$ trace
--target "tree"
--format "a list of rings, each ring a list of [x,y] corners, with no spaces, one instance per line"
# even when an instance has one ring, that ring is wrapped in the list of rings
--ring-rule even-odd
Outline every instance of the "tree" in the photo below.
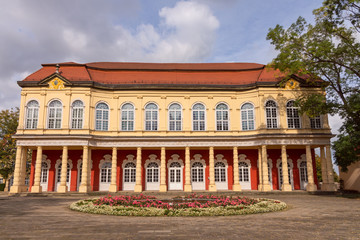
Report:
[[[16,109],[4,110],[0,111],[0,148],[0,173],[6,181],[13,172],[14,171],[16,154],[16,141],[11,136],[16,133],[17,125],[18,127],[19,110],[17,107]]]
[[[339,114],[344,122],[337,140],[332,144],[335,151],[335,161],[344,171],[352,163],[360,160],[360,44],[359,40],[360,28],[360,0],[325,0],[320,8],[314,10],[315,24],[309,24],[301,17],[287,29],[279,25],[269,31],[267,37],[280,53],[273,60],[270,66],[287,74],[287,79],[296,76],[305,76],[309,84],[319,84],[327,93],[326,97],[322,93],[314,94],[304,94],[298,98],[296,102],[300,109],[300,113],[306,113],[310,118],[322,114]]]

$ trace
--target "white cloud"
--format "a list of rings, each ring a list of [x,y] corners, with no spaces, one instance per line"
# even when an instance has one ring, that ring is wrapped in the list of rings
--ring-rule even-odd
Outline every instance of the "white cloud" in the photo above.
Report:
[[[158,8],[158,24],[150,23],[144,23],[131,27],[123,23],[136,19],[141,10],[138,0],[129,1],[125,0],[108,0],[104,1],[90,0],[66,0],[59,2],[43,0],[32,1],[22,0],[5,1],[0,10],[0,49],[1,54],[0,63],[0,83],[8,88],[0,88],[0,108],[8,108],[19,105],[19,95],[20,89],[16,85],[16,81],[24,79],[21,73],[28,72],[33,72],[39,68],[41,63],[72,61],[82,62],[103,61],[136,61],[159,62],[204,62],[211,54],[216,36],[216,31],[219,27],[219,22],[207,5],[194,1],[178,1],[174,6]]]

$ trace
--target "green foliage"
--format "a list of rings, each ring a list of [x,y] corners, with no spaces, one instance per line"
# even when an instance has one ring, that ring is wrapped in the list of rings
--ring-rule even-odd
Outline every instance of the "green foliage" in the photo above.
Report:
[[[19,111],[18,107],[17,109],[3,110],[0,113],[0,173],[5,180],[13,173],[15,164],[16,150],[16,141],[11,136],[16,133],[17,126],[18,126]]]
[[[317,155],[315,155],[316,166],[317,176],[318,181],[321,182],[323,181],[322,178],[321,161],[321,158]],[[333,169],[334,181],[337,182],[339,181],[339,177],[335,171]]]
[[[360,27],[360,0],[325,0],[320,8],[314,10],[315,24],[308,24],[305,19],[301,17],[287,29],[279,25],[269,30],[267,37],[279,52],[278,56],[273,60],[270,66],[288,74],[288,78],[292,76],[306,76],[308,84],[319,84],[327,93],[326,97],[320,94],[301,95],[296,101],[301,113],[305,113],[311,117],[321,114],[338,114],[344,119],[344,124],[340,130],[341,134],[334,145],[336,152],[335,157],[336,163],[344,169],[353,162],[360,160],[360,156],[356,151],[360,145],[359,138],[360,124],[360,43],[358,39]]]

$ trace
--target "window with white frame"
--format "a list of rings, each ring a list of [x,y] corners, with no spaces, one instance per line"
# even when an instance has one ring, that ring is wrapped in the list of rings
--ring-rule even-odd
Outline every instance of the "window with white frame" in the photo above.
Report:
[[[191,168],[191,178],[192,182],[204,182],[204,169],[203,164],[199,162],[194,162]]]
[[[82,101],[78,100],[77,100],[72,103],[72,104],[71,125],[72,129],[82,129],[83,127],[83,120],[84,106]]]
[[[216,127],[217,131],[225,131],[229,130],[229,112],[228,107],[226,104],[222,103],[216,106]]]
[[[305,161],[302,161],[300,164],[300,180],[303,182],[308,182],[308,180],[307,165]]]
[[[100,178],[100,182],[103,183],[110,183],[111,181],[111,173],[112,163],[110,162],[106,162],[102,164],[100,174],[101,174]]]
[[[287,113],[288,127],[289,128],[297,129],[300,128],[300,118],[299,114],[298,109],[295,105],[294,101],[289,101],[286,106]]]
[[[215,182],[226,182],[226,167],[224,163],[222,162],[218,162],[214,165],[215,177]]]
[[[242,182],[248,182],[250,181],[249,174],[250,176],[249,171],[249,167],[247,163],[243,162],[239,162],[239,181]]]
[[[136,181],[136,167],[135,163],[131,162],[128,162],[124,167],[124,182],[129,183],[135,183]]]
[[[180,105],[176,103],[172,104],[171,104],[169,108],[169,130],[172,131],[181,131],[182,129],[182,110]]]
[[[243,131],[250,130],[254,130],[255,121],[254,120],[254,106],[250,103],[245,103],[241,108],[241,113],[242,129]]]
[[[192,109],[193,131],[205,131],[205,106],[202,104],[198,103],[194,105]]]
[[[320,129],[321,127],[321,119],[319,115],[317,116],[313,117],[315,118],[310,118],[310,127],[313,129]]]
[[[275,102],[271,100],[270,100],[268,101],[267,101],[265,106],[266,116],[267,128],[275,128],[279,127],[277,125],[278,122],[277,117],[277,106]]]
[[[96,117],[95,122],[95,130],[103,131],[107,131],[108,130],[109,120],[109,108],[107,104],[103,103],[100,103],[96,105],[96,109],[95,113]]]
[[[47,183],[48,181],[48,173],[49,167],[47,163],[46,162],[42,162],[41,165],[41,173],[40,182],[43,183]]]
[[[62,103],[58,100],[54,100],[52,101],[51,101],[48,107],[48,113],[49,111],[48,118],[48,128],[51,129],[59,129],[61,128],[62,114]]]
[[[150,183],[154,183],[159,182],[159,167],[157,163],[153,162],[152,162],[148,164],[146,169],[147,173],[147,182]]]
[[[158,107],[156,104],[152,103],[148,104],[147,104],[145,108],[145,130],[148,131],[157,131],[158,129]]]
[[[29,101],[26,108],[26,128],[29,129],[36,129],[37,127],[38,121],[39,105],[37,101],[33,100]]]
[[[128,103],[127,103],[123,105],[121,109],[121,130],[124,131],[133,131],[134,129],[134,107],[132,104]]]

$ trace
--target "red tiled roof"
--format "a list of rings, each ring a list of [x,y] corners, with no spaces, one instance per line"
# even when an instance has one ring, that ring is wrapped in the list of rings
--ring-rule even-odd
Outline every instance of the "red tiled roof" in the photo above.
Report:
[[[113,62],[98,62],[82,64],[71,62],[59,63],[59,69],[60,75],[70,81],[91,81],[104,84],[142,84],[146,85],[157,84],[169,84],[173,85],[180,84],[232,85],[242,85],[253,84],[257,82],[279,82],[284,75],[277,71],[265,68],[265,65],[253,63],[135,63]],[[56,64],[43,64],[41,69],[26,77],[23,81],[41,81],[56,72]]]

